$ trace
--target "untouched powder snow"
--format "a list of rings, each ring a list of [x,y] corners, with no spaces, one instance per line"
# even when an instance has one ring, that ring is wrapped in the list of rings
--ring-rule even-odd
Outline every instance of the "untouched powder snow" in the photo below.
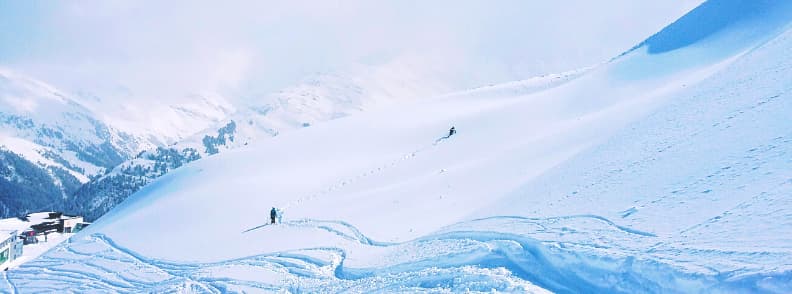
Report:
[[[789,292],[792,287],[792,242],[788,233],[792,218],[792,156],[792,96],[792,30],[786,29],[789,20],[770,19],[739,26],[727,25],[717,30],[722,37],[755,26],[773,26],[761,36],[724,51],[719,37],[704,36],[658,53],[643,45],[603,65],[578,74],[556,76],[469,91],[368,112],[278,136],[263,144],[253,144],[184,166],[145,187],[81,233],[37,259],[3,275],[0,289],[11,292],[45,291],[186,292],[490,292],[494,290],[508,292]],[[282,210],[282,223],[267,226],[269,209],[274,206]],[[746,2],[725,0],[720,9],[729,9]],[[756,13],[768,13],[777,7],[768,4]],[[452,124],[459,133],[443,139]],[[688,31],[671,24],[671,33]]]

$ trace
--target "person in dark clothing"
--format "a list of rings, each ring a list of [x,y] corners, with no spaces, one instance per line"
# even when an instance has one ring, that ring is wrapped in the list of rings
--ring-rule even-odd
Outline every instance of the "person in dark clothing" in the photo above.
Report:
[[[277,210],[273,207],[270,212],[271,222],[272,224],[276,224]]]
[[[452,126],[450,130],[449,129],[449,133],[448,137],[450,137],[456,133],[456,131],[455,127]]]

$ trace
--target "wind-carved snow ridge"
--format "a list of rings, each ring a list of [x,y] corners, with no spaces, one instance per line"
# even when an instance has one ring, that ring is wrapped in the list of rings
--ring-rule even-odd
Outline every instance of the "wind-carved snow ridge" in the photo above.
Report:
[[[659,54],[671,51],[703,41],[725,31],[737,31],[749,26],[751,33],[744,36],[732,34],[732,41],[743,42],[765,37],[773,32],[785,27],[792,18],[792,4],[788,1],[766,0],[718,0],[716,1],[707,1],[697,8],[665,28],[660,32],[652,36],[638,46],[647,46],[650,54]]]
[[[150,291],[222,293],[232,291],[301,291],[305,292],[374,291],[468,291],[476,292],[505,291],[543,292],[547,290],[560,293],[589,292],[659,292],[685,289],[694,292],[727,290],[739,292],[782,287],[792,276],[789,272],[766,275],[742,275],[738,273],[690,273],[674,265],[701,262],[681,259],[661,262],[648,257],[659,249],[642,247],[652,239],[659,238],[648,233],[626,229],[600,216],[570,216],[549,218],[494,217],[458,224],[431,235],[403,243],[386,243],[372,240],[351,225],[340,221],[296,220],[270,227],[266,226],[252,233],[266,234],[268,230],[299,230],[314,229],[325,238],[322,246],[262,254],[212,262],[188,263],[149,258],[124,247],[103,234],[95,234],[72,240],[39,259],[9,273],[5,290],[22,289],[26,291],[57,291],[65,288],[76,292],[95,291],[130,292]],[[359,261],[366,252],[377,252],[379,264]]]

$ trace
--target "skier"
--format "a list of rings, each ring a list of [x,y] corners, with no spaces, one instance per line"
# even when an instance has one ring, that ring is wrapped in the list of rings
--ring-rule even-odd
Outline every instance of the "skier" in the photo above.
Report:
[[[449,135],[446,137],[450,137],[456,133],[456,130],[454,126],[452,126],[449,131]]]
[[[273,206],[270,212],[271,222],[271,224],[276,224],[276,218],[278,214],[276,209]]]

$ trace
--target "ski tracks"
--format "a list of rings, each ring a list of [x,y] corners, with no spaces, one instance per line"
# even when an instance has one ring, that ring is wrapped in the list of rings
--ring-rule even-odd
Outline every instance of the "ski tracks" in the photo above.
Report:
[[[16,294],[18,291],[14,284],[9,280],[7,271],[5,271],[1,274],[3,275],[3,279],[9,292]]]
[[[342,179],[315,193],[303,196],[288,203],[280,207],[280,211],[284,212],[290,208],[300,205],[305,202],[314,200],[341,189],[348,185],[352,184],[370,176],[381,173],[394,167],[403,162],[413,159],[420,154],[439,145],[449,139],[450,139],[450,135],[436,139],[431,145],[427,145],[407,153],[395,159],[373,168],[364,172],[351,177]]]
[[[606,218],[592,215],[576,215],[550,218],[531,218],[515,216],[501,216],[485,218],[455,225],[435,234],[402,243],[385,243],[372,240],[351,224],[341,221],[307,219],[287,222],[282,225],[295,229],[319,229],[361,245],[353,252],[376,252],[374,260],[351,266],[347,264],[350,252],[337,246],[322,246],[291,251],[266,253],[215,262],[185,263],[148,258],[118,244],[106,235],[98,234],[62,244],[40,258],[3,275],[10,293],[18,288],[28,291],[64,291],[154,292],[179,291],[213,293],[241,291],[300,291],[315,292],[404,290],[409,291],[425,291],[433,289],[485,291],[538,291],[537,286],[559,292],[623,290],[651,292],[669,290],[665,285],[683,287],[689,282],[707,290],[723,283],[752,290],[759,277],[743,273],[708,275],[681,271],[667,260],[660,262],[644,249],[650,244],[658,244],[653,234],[619,226]],[[789,271],[771,275],[782,280],[791,278]],[[615,286],[606,281],[617,275],[623,282]],[[381,288],[383,284],[390,284],[389,288]]]

